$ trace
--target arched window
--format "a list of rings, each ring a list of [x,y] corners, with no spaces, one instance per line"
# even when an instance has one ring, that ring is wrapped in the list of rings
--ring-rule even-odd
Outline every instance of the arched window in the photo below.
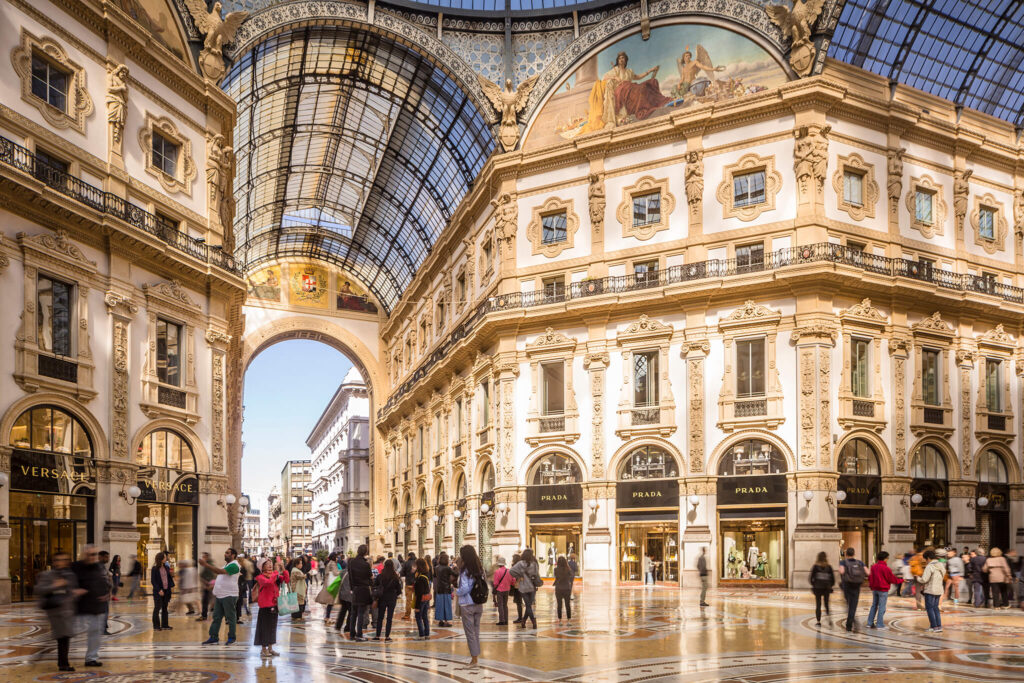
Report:
[[[880,475],[877,452],[869,442],[863,439],[856,438],[847,442],[843,447],[840,453],[838,465],[839,474],[860,475]]]
[[[558,453],[551,453],[539,459],[527,480],[530,485],[542,485],[578,483],[582,480],[581,470],[575,461],[571,458]]]
[[[195,456],[189,443],[175,431],[164,429],[160,429],[150,432],[141,442],[136,455],[136,464],[148,467],[158,467],[193,472],[197,471]]]
[[[439,484],[436,490],[435,495],[435,505],[441,505],[445,500],[443,484]]]
[[[1008,483],[1008,472],[1006,464],[1001,454],[993,450],[988,450],[978,459],[978,480],[982,482],[1003,484]]]
[[[466,479],[464,475],[460,473],[457,477],[455,491],[455,500],[460,500],[466,497],[467,493],[467,488]]]
[[[719,467],[719,476],[744,476],[786,473],[788,469],[785,458],[782,453],[769,442],[757,439],[750,439],[735,444],[727,454],[723,457]]]
[[[403,514],[407,514],[411,511],[412,503],[411,498],[407,495],[405,495],[403,503]]]
[[[927,444],[917,450],[911,464],[911,477],[922,479],[937,479],[944,480],[948,478],[946,462],[942,452],[935,446]]]
[[[10,444],[17,449],[66,454],[84,458],[93,458],[93,449],[89,435],[80,421],[68,412],[56,406],[38,406],[25,411],[16,420],[10,433]]]
[[[678,468],[674,457],[663,449],[656,446],[646,445],[638,447],[623,460],[618,475],[619,480],[673,478],[678,476]]]
[[[483,493],[493,491],[495,486],[495,471],[493,467],[490,463],[487,463],[482,471],[480,481],[481,481],[480,488],[480,493]]]

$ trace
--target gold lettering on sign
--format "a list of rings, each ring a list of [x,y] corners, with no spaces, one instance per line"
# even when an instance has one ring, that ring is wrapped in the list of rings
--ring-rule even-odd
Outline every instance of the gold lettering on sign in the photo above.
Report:
[[[663,494],[659,491],[635,491],[631,494],[633,498],[658,498],[663,497]]]
[[[735,487],[735,494],[750,494],[767,493],[768,491],[767,487],[759,486],[753,487]]]
[[[568,501],[568,496],[564,494],[550,494],[548,495],[541,495],[540,500],[543,501]]]
[[[85,473],[42,467],[20,465],[22,475],[27,477],[49,479],[67,479],[72,482],[85,482],[90,481]]]
[[[164,491],[171,491],[175,492],[192,493],[196,492],[194,485],[194,479],[186,482],[173,483],[148,479],[146,480],[140,479],[138,484],[146,486],[155,490]]]

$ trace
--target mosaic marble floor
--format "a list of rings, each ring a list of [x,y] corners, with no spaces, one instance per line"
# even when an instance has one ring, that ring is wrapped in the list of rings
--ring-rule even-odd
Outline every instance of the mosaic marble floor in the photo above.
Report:
[[[1024,612],[944,607],[942,634],[926,633],[927,617],[908,600],[890,598],[886,629],[847,633],[841,623],[846,611],[839,593],[834,594],[833,617],[817,627],[808,593],[780,590],[723,590],[710,595],[711,608],[699,609],[694,591],[632,588],[585,589],[574,596],[574,620],[557,623],[551,588],[542,589],[538,603],[539,629],[523,631],[494,626],[494,613],[485,613],[480,667],[468,668],[467,648],[458,620],[453,628],[432,628],[430,641],[414,641],[415,623],[396,620],[392,642],[349,643],[325,628],[322,618],[308,618],[299,624],[283,618],[278,628],[278,657],[262,663],[252,641],[253,622],[246,618],[235,645],[199,646],[209,625],[176,614],[170,619],[173,630],[153,633],[146,602],[115,602],[101,652],[102,668],[83,669],[84,637],[74,638],[71,653],[77,672],[58,674],[47,619],[30,604],[0,608],[0,680],[108,683],[168,682],[173,683],[366,681],[373,682],[459,681],[466,683],[545,681],[576,683],[699,681],[773,682],[811,679],[849,683],[891,681],[904,674],[921,681],[1024,681]],[[870,600],[862,597],[859,619],[863,623]],[[314,615],[321,617],[322,607],[314,606]]]

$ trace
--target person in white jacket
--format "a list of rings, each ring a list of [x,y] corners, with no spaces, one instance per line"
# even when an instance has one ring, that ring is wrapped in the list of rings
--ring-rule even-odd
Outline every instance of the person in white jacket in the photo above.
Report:
[[[944,580],[946,571],[944,566],[937,558],[934,549],[929,548],[923,552],[923,557],[928,563],[921,575],[916,579],[921,585],[924,596],[926,612],[928,616],[930,627],[929,632],[942,633],[939,600],[944,591]]]

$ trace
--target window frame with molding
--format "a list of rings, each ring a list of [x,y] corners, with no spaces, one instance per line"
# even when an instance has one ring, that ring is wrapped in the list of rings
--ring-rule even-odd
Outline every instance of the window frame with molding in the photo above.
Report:
[[[530,368],[530,398],[527,416],[525,441],[532,447],[548,444],[573,444],[580,439],[579,416],[573,384],[573,369],[578,340],[549,328],[526,345],[525,352]],[[545,413],[543,404],[544,365],[561,363],[563,376],[563,412],[559,415]]]
[[[192,197],[192,187],[197,176],[197,170],[190,138],[180,131],[172,119],[166,116],[157,116],[146,110],[144,117],[144,124],[139,130],[138,138],[144,162],[145,172],[158,180],[163,189],[170,194],[182,194]],[[179,147],[176,162],[176,171],[174,175],[168,174],[154,163],[153,150],[154,133]]]
[[[550,197],[546,201],[532,209],[532,216],[526,231],[527,238],[531,245],[531,255],[539,255],[549,258],[556,257],[566,250],[575,247],[575,235],[579,228],[580,220],[574,209],[574,200],[555,197]],[[566,239],[558,242],[544,243],[543,238],[543,217],[565,212],[566,228]]]
[[[868,429],[881,433],[887,425],[882,373],[882,344],[888,325],[888,318],[872,305],[870,299],[864,299],[858,304],[854,304],[839,313],[842,361],[841,381],[838,393],[838,421],[843,430]],[[859,396],[854,393],[852,358],[855,340],[866,341],[868,345],[868,396]],[[870,406],[871,415],[867,415],[866,406]]]
[[[974,206],[970,216],[974,244],[981,247],[987,254],[992,255],[1006,250],[1006,239],[1009,232],[1003,204],[997,201],[991,192],[980,196],[974,194],[973,199]],[[985,237],[981,234],[981,217],[984,210],[992,212],[992,223],[993,237],[989,238]]]
[[[199,392],[195,377],[196,341],[196,330],[206,325],[202,309],[176,281],[143,286],[147,327],[147,351],[141,376],[142,396],[139,404],[141,409],[149,418],[168,417],[181,420],[191,426],[200,420],[198,400]],[[157,319],[180,325],[183,348],[180,352],[182,382],[178,387],[160,381],[158,377],[157,360]],[[169,396],[171,391],[183,393],[184,408],[160,400],[161,392]]]
[[[775,210],[778,195],[782,187],[782,175],[775,169],[775,155],[761,156],[755,153],[749,153],[742,156],[733,164],[728,164],[723,167],[723,179],[716,189],[716,198],[722,206],[724,219],[734,218],[746,222],[754,220],[763,213]],[[735,205],[735,178],[757,172],[764,172],[764,183],[765,201],[753,204]]]
[[[1000,325],[977,337],[978,355],[978,390],[975,413],[976,417],[975,434],[978,441],[997,440],[1009,447],[1015,436],[1015,426],[1012,398],[1012,371],[1016,346],[1015,340]],[[988,361],[999,361],[1001,370],[1000,385],[996,390],[1001,402],[1000,410],[990,410],[988,391]],[[1003,422],[1003,429],[996,429],[991,417]]]
[[[70,58],[67,51],[55,39],[48,37],[38,37],[22,27],[19,43],[11,53],[12,65],[20,80],[21,99],[38,110],[46,122],[58,129],[71,129],[85,135],[85,121],[94,112],[94,104],[87,86],[87,77],[85,67]],[[32,86],[32,57],[38,57],[56,69],[64,71],[68,77],[65,109],[61,109],[34,94]]]
[[[17,240],[22,252],[24,294],[20,325],[15,338],[15,365],[13,377],[18,386],[29,393],[45,390],[72,396],[82,402],[89,402],[99,394],[93,383],[95,366],[90,347],[90,314],[88,299],[92,287],[102,288],[106,286],[95,262],[90,261],[64,230],[58,230],[55,234],[43,233],[36,235],[17,233]],[[38,284],[40,275],[71,285],[69,330],[71,349],[70,355],[62,357],[41,347],[38,338],[39,304]],[[76,381],[64,380],[39,372],[41,357],[75,364]]]
[[[876,215],[876,206],[880,192],[878,184],[875,180],[875,165],[867,163],[858,153],[854,152],[848,155],[837,155],[837,168],[833,176],[833,187],[836,193],[836,202],[838,210],[847,213],[852,220],[862,221],[868,218],[874,219]],[[858,205],[846,199],[846,176],[848,172],[861,176],[861,197],[862,203]]]
[[[911,340],[913,345],[914,379],[912,384],[910,429],[914,435],[920,437],[927,434],[937,435],[943,438],[948,438],[954,433],[954,427],[952,422],[953,408],[949,382],[951,362],[954,350],[955,330],[939,317],[938,312],[911,325]],[[925,351],[935,351],[939,353],[938,367],[941,377],[937,378],[937,389],[940,393],[938,404],[925,404],[924,393],[924,367],[923,360]],[[940,410],[943,418],[942,423],[925,421],[925,410]]]
[[[634,184],[623,188],[621,201],[616,210],[616,215],[621,227],[622,238],[632,237],[645,242],[659,232],[669,229],[669,218],[676,205],[676,200],[669,190],[669,178],[663,178],[657,179],[649,174],[638,179]],[[659,193],[659,220],[637,225],[634,221],[634,202],[637,198],[649,195]]]
[[[777,336],[782,317],[780,312],[749,300],[719,321],[718,326],[722,338],[724,355],[726,361],[718,397],[719,418],[717,424],[718,428],[726,432],[748,429],[775,429],[785,421],[783,406],[783,391],[777,368]],[[737,365],[738,341],[763,337],[765,345],[765,391],[763,399],[738,398],[738,374],[734,369]],[[765,400],[764,414],[737,415],[737,407],[745,401]]]
[[[623,439],[651,436],[668,437],[677,430],[674,398],[671,390],[669,350],[676,328],[643,314],[639,319],[620,330],[616,336],[616,344],[620,349],[623,377],[617,409],[617,422],[615,433]],[[657,389],[659,400],[657,406],[634,407],[635,384],[634,369],[634,354],[655,351],[658,355]],[[651,410],[656,410],[657,421],[650,421]]]
[[[909,212],[910,228],[919,231],[924,238],[928,239],[945,234],[945,221],[947,214],[947,206],[943,196],[943,186],[935,182],[929,174],[923,174],[919,176],[912,176],[909,185],[909,189],[905,197],[905,205]],[[926,223],[918,218],[917,209],[917,195],[920,191],[931,195],[932,209],[932,223]]]

